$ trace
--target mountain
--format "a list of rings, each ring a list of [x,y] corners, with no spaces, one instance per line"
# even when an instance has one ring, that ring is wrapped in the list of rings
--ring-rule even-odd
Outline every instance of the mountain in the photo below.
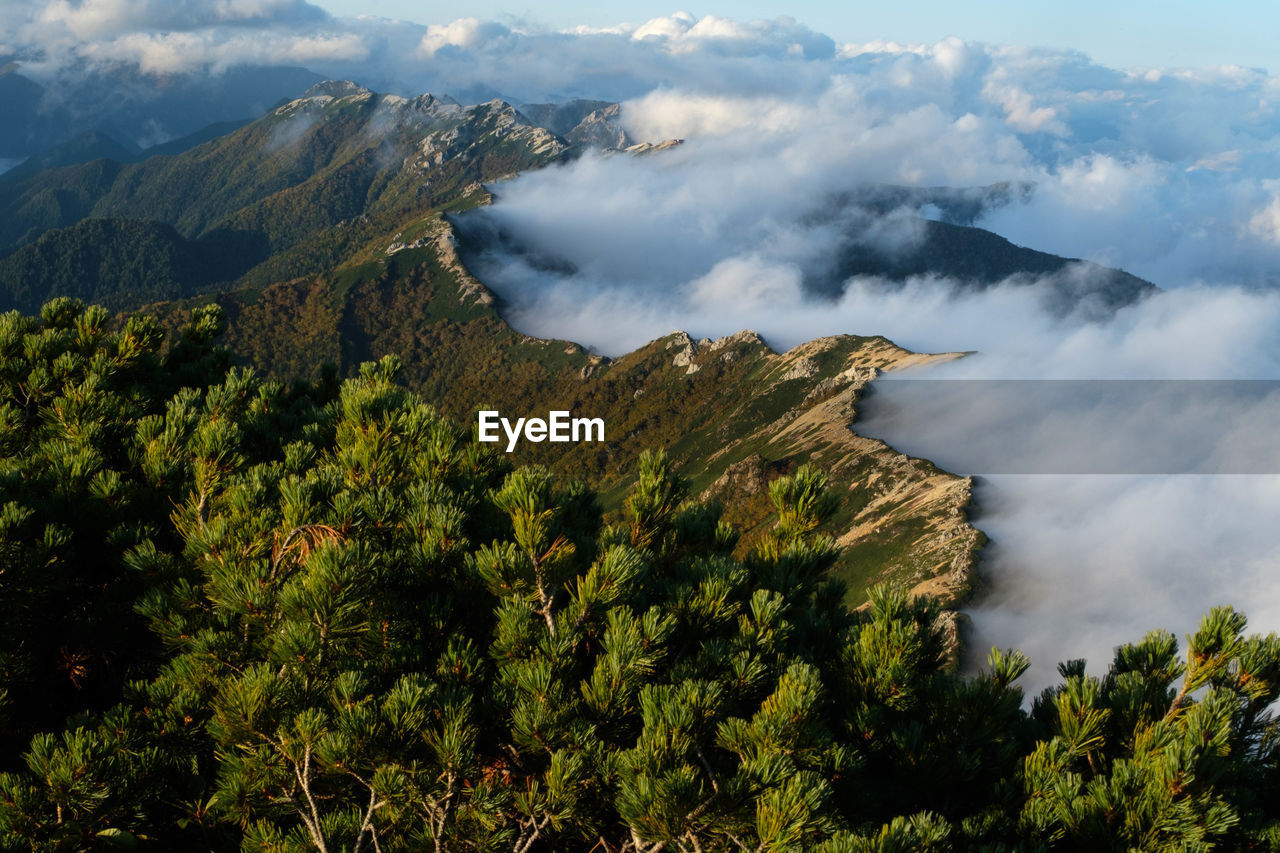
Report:
[[[884,339],[843,336],[814,341],[785,353],[774,353],[756,334],[747,332],[710,342],[675,333],[616,360],[593,355],[572,342],[536,339],[513,331],[498,314],[496,298],[461,264],[451,223],[439,212],[392,236],[370,258],[327,275],[214,296],[228,317],[227,344],[246,362],[280,377],[312,376],[323,361],[348,374],[360,363],[392,354],[402,359],[405,381],[445,414],[472,425],[480,408],[533,416],[555,409],[606,420],[606,442],[561,445],[525,444],[513,451],[515,462],[545,464],[564,475],[584,478],[601,491],[607,507],[615,510],[635,478],[634,459],[643,448],[665,446],[699,493],[728,507],[727,518],[745,532],[740,548],[746,550],[767,533],[772,508],[766,484],[809,460],[827,469],[842,500],[831,526],[845,548],[836,570],[848,585],[848,604],[860,606],[871,583],[895,579],[952,607],[969,595],[981,534],[966,522],[971,483],[850,431],[861,390],[881,372],[950,357],[913,355]],[[204,298],[160,307],[167,326],[179,328]]]
[[[48,134],[46,118],[42,116],[39,109],[43,91],[41,86],[19,73],[17,63],[10,62],[0,67],[0,113],[6,117],[0,124],[0,159],[22,159],[39,149]]]
[[[190,238],[228,217],[256,218],[255,204],[278,205],[289,194],[336,196],[356,193],[363,197],[337,200],[343,214],[385,216],[388,209],[409,210],[428,207],[436,200],[455,197],[458,187],[545,165],[595,142],[573,143],[573,139],[603,138],[633,144],[617,123],[617,105],[580,101],[551,110],[534,110],[536,121],[501,100],[466,107],[449,98],[382,96],[348,81],[326,81],[244,127],[229,127],[227,135],[194,143],[199,135],[211,135],[216,128],[144,152],[145,162],[128,163],[134,156],[115,150],[102,153],[112,164],[84,164],[84,168],[16,175],[0,191],[4,225],[0,233],[0,249],[30,240],[49,227],[62,227],[86,216],[125,216],[169,222]],[[48,198],[72,194],[83,201],[61,217],[47,216]],[[54,158],[33,165],[60,165]]]
[[[238,257],[234,277],[253,287],[328,271],[360,252],[367,242],[428,211],[469,205],[478,199],[482,183],[565,159],[583,148],[532,121],[504,101],[463,107],[450,98],[381,96],[348,81],[327,81],[255,121],[208,140],[211,129],[144,153],[142,160],[104,134],[92,133],[44,154],[0,179],[0,254],[13,253],[51,232],[93,219],[127,220],[171,227],[182,240],[197,241],[211,233],[255,235],[254,250]],[[152,301],[157,293],[184,294],[229,283],[220,274],[193,276],[183,264],[170,276],[171,263],[162,250],[159,257],[138,259],[156,286],[137,289],[137,275],[115,277],[111,263],[76,266],[81,275],[58,290],[53,271],[32,269],[30,252],[5,267],[13,281],[0,280],[10,306],[31,308],[33,294],[82,293],[118,307]],[[625,138],[617,123],[616,106],[582,101],[572,108],[538,113],[543,124],[568,129],[569,137]],[[81,229],[61,240],[81,248],[89,234],[106,235],[110,229]],[[165,241],[133,241],[138,252],[156,252]],[[98,254],[106,257],[116,250],[103,246]],[[105,156],[81,163],[97,152]]]
[[[140,152],[135,160],[144,159],[154,156],[169,156],[181,154],[199,145],[229,134],[251,122],[252,118],[215,122],[187,135],[152,146]]]
[[[374,235],[400,226],[406,218],[441,205],[458,205],[478,190],[480,183],[563,159],[573,146],[525,119],[511,106],[500,101],[468,107],[427,95],[412,99],[378,95],[349,83],[321,85],[247,126],[174,156],[157,156],[131,165],[104,159],[0,182],[0,252],[31,242],[49,229],[66,227],[88,217],[145,219],[169,224],[189,240],[215,230],[254,230],[268,239],[273,261],[254,280],[264,282],[327,270]]]
[[[51,231],[0,260],[0,281],[12,306],[28,313],[38,313],[41,306],[56,296],[70,296],[118,310],[145,303],[177,299],[217,289],[233,281],[266,256],[266,247],[259,235],[247,232],[217,231],[206,233],[196,240],[186,240],[170,226],[146,220],[86,219],[68,228]]]
[[[484,198],[481,185],[515,173],[563,161],[588,148],[654,150],[627,137],[616,104],[589,101],[514,106],[498,100],[466,107],[449,98],[383,96],[348,81],[325,81],[252,123],[173,155],[164,153],[130,164],[125,155],[36,172],[24,167],[0,182],[0,254],[32,242],[48,230],[67,227],[87,218],[148,220],[169,225],[188,241],[215,230],[259,234],[269,247],[265,259],[244,272],[240,284],[256,287],[333,270],[375,241],[429,211],[472,209]],[[836,297],[851,276],[872,276],[898,282],[921,275],[946,276],[976,289],[1007,281],[1050,280],[1057,310],[1112,310],[1154,291],[1154,286],[1126,273],[1019,247],[990,232],[964,224],[992,205],[1006,204],[1031,190],[1024,186],[1000,185],[969,189],[868,187],[856,194],[837,195],[816,206],[807,220],[838,225],[832,249],[805,269],[805,283],[811,292]],[[540,253],[543,247],[523,246],[487,222],[484,209],[457,219],[464,260],[479,269],[487,253]],[[909,208],[940,211],[948,221],[896,216],[910,238],[884,242],[881,220]],[[88,284],[89,291],[106,293],[113,285],[105,281]],[[110,143],[105,137],[95,136],[82,145]]]
[[[606,150],[624,150],[638,143],[629,136],[620,123],[620,104],[610,102],[578,99],[559,104],[526,104],[519,107],[519,111],[533,122],[577,145]]]
[[[877,277],[900,281],[922,276],[946,277],[965,289],[980,290],[1004,283],[1022,284],[1037,281],[1047,283],[1050,294],[1048,308],[1059,315],[1080,311],[1101,317],[1144,298],[1159,290],[1154,284],[1124,271],[1077,259],[1067,258],[1019,246],[994,233],[980,228],[914,217],[908,223],[915,233],[909,241],[889,244],[865,237],[866,231],[847,229],[832,249],[824,267],[809,271],[805,283],[811,291],[836,296],[843,291],[845,281],[855,277]]]
[[[150,303],[174,329],[199,305],[216,300],[229,318],[228,343],[241,361],[282,379],[314,377],[326,361],[349,375],[363,362],[393,354],[403,359],[405,380],[444,413],[472,424],[479,407],[529,414],[563,409],[606,420],[609,435],[602,444],[521,446],[514,457],[591,481],[613,511],[634,479],[633,461],[641,449],[666,445],[703,498],[723,502],[748,547],[767,532],[769,481],[813,460],[829,470],[843,502],[834,522],[845,551],[836,570],[847,583],[849,605],[861,605],[871,582],[892,579],[953,606],[967,595],[981,535],[965,520],[971,483],[850,432],[862,388],[880,372],[943,357],[910,354],[881,338],[831,337],[779,354],[748,332],[713,342],[671,335],[618,359],[603,359],[570,342],[533,339],[509,328],[492,293],[472,274],[486,250],[542,252],[541,247],[505,246],[506,235],[484,228],[489,182],[567,160],[590,147],[654,150],[624,136],[613,104],[522,105],[496,101],[466,106],[446,97],[381,95],[347,81],[326,81],[242,127],[183,151],[129,163],[106,159],[21,174],[0,183],[0,288],[10,306],[33,307],[53,294],[75,294],[124,310]],[[1016,246],[978,227],[901,213],[902,208],[950,210],[953,219],[1021,190],[981,188],[957,193],[869,187],[865,193],[817,204],[812,215],[838,224],[844,236],[807,276],[812,289],[839,287],[850,275],[875,275],[898,281],[920,274],[949,275],[978,287],[1036,276],[1106,280],[1105,294],[1077,293],[1077,302],[1117,305],[1139,297],[1151,286],[1116,270],[1082,270],[1079,263]],[[889,251],[869,238],[878,218],[897,217],[916,238]]]
[[[999,182],[991,185],[970,187],[919,187],[885,184],[866,184],[855,193],[841,193],[833,195],[827,208],[828,212],[852,205],[884,215],[906,208],[922,213],[928,211],[934,213],[930,218],[956,225],[973,225],[987,212],[1016,203],[1029,201],[1035,192],[1035,183],[1023,182]]]
[[[0,180],[11,181],[49,169],[80,164],[102,159],[123,163],[135,161],[141,152],[137,147],[99,131],[87,131],[32,156],[4,174]]]
[[[1048,285],[1050,309],[1061,314],[1080,311],[1103,315],[1142,299],[1158,290],[1154,284],[1124,271],[1019,246],[994,233],[973,225],[986,211],[1028,199],[1034,191],[1034,185],[1005,183],[984,187],[962,188],[917,188],[869,185],[857,193],[835,194],[805,219],[808,224],[835,224],[837,236],[821,265],[807,270],[805,285],[813,292],[836,296],[843,290],[845,282],[854,277],[875,277],[898,281],[924,276],[946,277],[962,288],[981,290],[1002,283],[1022,284],[1040,280]]]
[[[24,174],[0,183],[0,283],[10,304],[30,308],[55,293],[75,293],[122,310],[151,302],[174,329],[199,305],[216,300],[229,318],[227,341],[242,362],[284,379],[313,377],[326,361],[348,375],[363,362],[391,354],[403,358],[405,380],[446,414],[471,423],[479,407],[526,413],[563,409],[605,419],[610,431],[603,444],[521,446],[515,457],[592,481],[614,510],[634,478],[631,462],[644,447],[667,446],[704,498],[724,502],[747,547],[764,533],[769,506],[766,483],[812,459],[829,470],[845,501],[835,520],[845,551],[837,570],[848,583],[850,605],[859,605],[873,580],[894,579],[953,605],[966,596],[981,535],[966,522],[970,483],[850,432],[862,387],[877,374],[937,357],[913,355],[880,338],[829,338],[778,354],[751,333],[711,342],[671,335],[618,359],[601,359],[570,342],[535,339],[515,332],[501,319],[499,302],[473,273],[489,250],[538,252],[487,226],[488,182],[567,160],[589,147],[654,150],[624,136],[615,104],[521,105],[498,101],[466,106],[446,97],[381,95],[347,81],[326,81],[242,127],[186,150],[127,164],[107,159]],[[1141,297],[1151,286],[1130,276],[1028,249],[960,221],[989,205],[1013,202],[1026,188],[999,186],[960,191],[879,187],[816,204],[811,216],[837,224],[843,237],[807,276],[808,287],[833,293],[852,275],[877,275],[891,282],[926,274],[946,275],[979,287],[1041,276],[1104,282],[1103,292],[1066,293],[1080,304],[1118,305]],[[891,219],[915,237],[888,248],[870,239],[878,222]],[[942,221],[924,218],[930,205]]]
[[[608,101],[576,99],[560,103],[522,104],[517,107],[518,111],[530,121],[562,137],[566,137],[591,115],[617,105]]]
[[[238,66],[216,73],[152,74],[124,66],[106,68],[76,67],[61,69],[57,83],[46,88],[22,74],[20,64],[12,62],[0,68],[0,107],[6,120],[0,124],[0,159],[21,159],[37,155],[88,132],[104,133],[139,150],[198,132],[213,123],[244,120],[263,113],[282,100],[291,99],[324,78],[303,68],[282,66]]]
[[[248,123],[249,119],[217,122],[185,136],[144,149],[100,131],[86,131],[65,142],[54,145],[22,161],[6,172],[0,173],[0,180],[13,180],[48,169],[81,164],[103,159],[122,164],[136,162],[155,156],[180,154],[199,145],[230,133]]]

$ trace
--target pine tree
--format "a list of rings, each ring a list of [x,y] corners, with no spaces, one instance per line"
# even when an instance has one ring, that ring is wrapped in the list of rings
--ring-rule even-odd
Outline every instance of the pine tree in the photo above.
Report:
[[[62,299],[35,318],[0,316],[0,666],[0,850],[173,849],[288,851],[793,851],[1277,849],[1277,727],[1271,708],[1280,692],[1280,638],[1245,634],[1245,617],[1226,607],[1210,612],[1180,660],[1174,637],[1161,631],[1119,649],[1106,675],[1091,678],[1080,660],[1061,665],[1062,682],[1023,710],[1021,653],[993,650],[982,672],[956,676],[934,604],[893,588],[873,588],[866,608],[850,612],[831,569],[839,550],[823,528],[838,504],[819,469],[804,465],[769,486],[777,524],[745,557],[717,508],[699,503],[663,452],[642,455],[634,489],[611,525],[592,490],[533,466],[515,470],[397,384],[396,358],[365,364],[356,377],[285,386],[232,366],[215,341],[225,322],[216,309],[198,309],[180,340],[165,350],[158,325],[142,317],[114,326],[103,312]]]

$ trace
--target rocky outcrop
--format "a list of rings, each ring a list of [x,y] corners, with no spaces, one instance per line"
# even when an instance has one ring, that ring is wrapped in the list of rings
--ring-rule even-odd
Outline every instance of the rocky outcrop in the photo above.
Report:
[[[744,548],[768,534],[773,511],[767,484],[808,460],[828,471],[831,488],[843,499],[828,529],[843,550],[835,571],[848,583],[850,607],[866,607],[866,589],[878,582],[903,585],[914,595],[934,599],[943,608],[939,626],[947,640],[954,663],[958,658],[962,617],[957,611],[974,589],[976,559],[986,537],[967,521],[973,480],[943,471],[926,460],[907,457],[880,441],[856,434],[857,405],[864,388],[883,373],[956,358],[958,354],[927,355],[908,352],[884,338],[831,337],[814,340],[781,354],[771,352],[754,333],[743,333],[715,342],[698,342],[683,334],[669,336],[666,345],[679,353],[683,370],[733,352],[745,368],[754,362],[756,402],[747,405],[759,409],[768,401],[780,401],[756,427],[735,436],[730,427],[717,430],[721,444],[702,465],[717,475],[702,492],[702,499],[722,502],[733,525],[745,530]]]
[[[857,590],[878,582],[901,583],[917,595],[932,597],[948,609],[962,604],[973,586],[977,552],[985,538],[967,522],[972,481],[941,470],[928,461],[905,456],[880,441],[856,434],[857,405],[862,389],[882,373],[957,358],[958,354],[924,355],[903,350],[884,338],[854,339],[840,336],[811,341],[785,353],[763,355],[776,388],[799,380],[809,388],[797,403],[739,440],[728,444],[717,455],[730,460],[738,447],[765,447],[726,464],[722,473],[704,493],[707,499],[734,500],[761,494],[769,480],[786,472],[779,460],[814,461],[829,471],[834,486],[846,493],[847,504],[834,535],[849,557]],[[691,340],[680,352],[697,352]]]

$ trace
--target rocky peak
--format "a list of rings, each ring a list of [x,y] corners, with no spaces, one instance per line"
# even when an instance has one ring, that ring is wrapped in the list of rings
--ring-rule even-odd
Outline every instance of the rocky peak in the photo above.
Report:
[[[586,119],[593,114],[612,107],[616,113],[617,104],[607,101],[575,99],[560,103],[522,104],[517,108],[530,122],[546,129],[565,138]]]
[[[620,122],[621,106],[615,103],[589,113],[566,136],[567,140],[581,146],[608,150],[612,149],[623,150],[637,143],[627,133]]]
[[[557,156],[568,149],[568,145],[556,135],[543,128],[536,126],[507,102],[497,99],[485,103],[468,107],[446,107],[450,120],[447,126],[426,134],[418,145],[420,166],[430,168],[458,156],[464,156],[477,144],[495,139],[517,141],[535,155]]]
[[[326,80],[311,87],[298,99],[300,100],[323,97],[334,98],[340,98],[359,95],[374,95],[372,91],[351,81],[343,80]]]

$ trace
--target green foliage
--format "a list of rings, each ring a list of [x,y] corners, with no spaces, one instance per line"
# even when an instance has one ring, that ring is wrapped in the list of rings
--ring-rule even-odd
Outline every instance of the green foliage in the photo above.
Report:
[[[11,313],[0,316],[0,608],[0,684],[7,690],[0,744],[9,753],[39,726],[48,726],[74,710],[105,707],[118,699],[123,680],[148,670],[156,651],[141,622],[130,613],[145,584],[125,566],[124,554],[145,540],[175,541],[165,517],[177,483],[148,485],[140,471],[137,427],[161,412],[179,371],[193,392],[216,379],[219,361],[212,337],[193,327],[167,356],[161,354],[162,331],[151,317],[137,317],[115,328],[104,310],[64,298],[46,303],[38,319]]]
[[[266,242],[249,232],[218,231],[194,241],[185,240],[167,225],[146,221],[111,219],[86,219],[68,228],[49,232],[0,261],[0,304],[32,313],[51,297],[68,296],[99,303],[117,309],[166,300],[178,299],[218,289],[233,281],[266,256]]]
[[[349,381],[286,386],[228,366],[216,342],[227,321],[215,306],[195,310],[181,340],[163,351],[157,324],[140,317],[113,331],[104,311],[57,299],[36,317],[0,316],[1,539],[5,614],[0,709],[6,737],[0,757],[0,849],[400,850],[855,851],[1064,849],[1262,849],[1276,840],[1276,725],[1269,708],[1280,693],[1280,639],[1246,635],[1243,615],[1213,610],[1179,659],[1176,640],[1161,631],[1120,650],[1103,678],[1088,677],[1082,661],[1062,665],[1063,682],[1023,710],[1021,653],[993,650],[982,673],[951,675],[936,606],[891,587],[873,587],[867,608],[851,612],[831,569],[839,551],[821,529],[836,508],[820,470],[802,465],[770,486],[776,522],[745,555],[716,507],[697,503],[665,453],[644,453],[622,518],[606,525],[595,494],[538,466],[514,468],[396,383],[404,366],[393,356],[365,364]],[[59,663],[65,647],[88,655],[72,670]]]
[[[1279,639],[1274,635],[1245,637],[1245,616],[1229,608],[1214,608],[1189,639],[1185,664],[1178,661],[1176,640],[1166,632],[1152,632],[1139,644],[1120,647],[1107,674],[1101,680],[1085,675],[1080,661],[1062,665],[1063,685],[1045,692],[1036,702],[1032,713],[1042,730],[1041,740],[1025,762],[1026,801],[1019,821],[1028,832],[1071,846],[1102,850],[1205,850],[1236,843],[1256,831],[1264,838],[1275,837],[1274,818],[1249,809],[1275,785],[1275,722],[1267,708],[1280,696]]]

